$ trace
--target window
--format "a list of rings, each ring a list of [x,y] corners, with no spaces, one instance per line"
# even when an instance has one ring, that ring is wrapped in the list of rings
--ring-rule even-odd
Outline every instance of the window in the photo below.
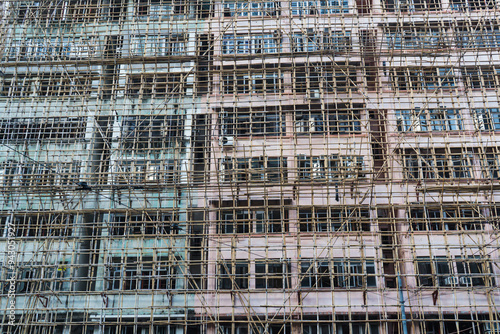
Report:
[[[248,2],[241,2],[233,1],[229,0],[224,2],[223,7],[224,13],[224,17],[246,17],[253,16],[251,17],[260,16],[276,16],[280,14],[279,2],[269,1],[260,2],[256,1]]]
[[[339,209],[335,208],[315,207],[309,208],[299,208],[299,216],[300,232],[337,232],[360,231],[370,231],[370,214],[368,208],[345,208]]]
[[[471,110],[472,116],[476,131],[496,131],[500,130],[500,112],[498,108],[491,108],[489,109],[475,109]]]
[[[454,230],[482,230],[485,219],[481,212],[479,207],[465,207],[446,206],[439,208],[411,208],[409,213],[411,226],[414,231],[431,231]]]
[[[403,170],[406,180],[434,179],[445,179],[456,178],[467,179],[472,177],[473,157],[471,153],[457,149],[446,150],[440,149],[431,150],[417,149],[415,150],[407,150],[403,158]]]
[[[108,325],[104,326],[104,330],[103,334],[147,334],[152,333],[157,334],[168,334],[166,333],[172,334],[176,333],[176,325],[155,326],[151,326],[151,333],[150,331],[150,326],[144,325],[140,325],[134,324],[136,325]]]
[[[376,286],[375,265],[373,260],[362,261],[358,259],[343,260],[335,259],[332,263],[327,259],[323,260],[303,260],[300,267],[301,272],[300,277],[302,287],[319,288],[328,288],[332,286],[339,288],[363,288]]]
[[[151,20],[166,19],[172,17],[182,16],[190,14],[190,7],[185,1],[181,0],[135,0],[136,4],[135,9],[136,16],[141,20]]]
[[[348,179],[355,179],[364,177],[364,165],[362,156],[341,156],[337,155],[325,156],[310,156],[300,155],[297,157],[298,175],[298,180],[314,180],[318,181]]]
[[[419,286],[439,286],[443,287],[450,286],[456,287],[463,286],[484,286],[487,284],[494,287],[495,283],[490,273],[492,273],[491,262],[487,259],[476,257],[456,257],[452,259],[445,257],[436,257],[432,259],[424,257],[418,257],[416,261],[416,268],[417,282]]]
[[[187,74],[179,73],[157,73],[155,74],[137,74],[129,75],[127,81],[127,87],[126,96],[130,98],[141,98],[145,99],[152,98],[166,98],[166,97],[179,95],[185,93],[185,86]]]
[[[39,287],[40,291],[69,291],[70,287],[70,268],[68,263],[61,263],[57,265],[48,266],[44,265],[39,269],[41,273],[40,278],[40,285]]]
[[[122,122],[122,139],[121,143],[123,148],[127,151],[138,151],[157,150],[178,147],[183,144],[184,126],[184,115],[156,115],[154,116],[124,116]]]
[[[348,52],[352,50],[351,43],[351,31],[331,30],[325,28],[323,33],[322,46],[324,50],[330,50],[336,52]]]
[[[493,48],[500,47],[500,27],[493,21],[467,21],[458,23],[455,33],[457,46],[461,48]]]
[[[46,118],[18,118],[0,119],[0,140],[8,140],[9,142],[44,141],[60,140],[69,141],[73,141],[84,139],[86,127],[86,122],[83,117],[48,117]]]
[[[229,54],[253,54],[274,53],[281,52],[281,38],[277,32],[272,34],[256,35],[237,35],[229,34],[223,35],[222,44],[222,54],[226,55]]]
[[[302,326],[303,328],[302,333],[305,334],[329,334],[334,333],[334,325],[332,322],[326,323],[322,323],[318,322],[314,324],[303,324]],[[355,332],[353,333],[357,333],[359,332]],[[348,331],[346,334],[349,333]]]
[[[488,272],[492,272],[491,264],[489,262],[485,262],[481,257],[477,256],[462,258],[455,258],[456,262],[456,267],[460,286],[494,286],[494,280]]]
[[[349,13],[349,4],[347,0],[308,0],[304,1],[291,1],[291,15],[319,15],[330,14]]]
[[[460,111],[459,109],[421,109],[417,107],[413,110],[397,110],[396,113],[398,131],[402,132],[415,131],[453,131],[462,130],[462,121]]]
[[[287,180],[287,159],[280,157],[268,157],[246,158],[237,158],[235,159],[227,157],[220,160],[220,168],[221,178],[223,182],[283,182]]]
[[[180,231],[178,220],[176,215],[171,213],[148,213],[146,212],[142,214],[114,215],[110,227],[109,234],[113,236],[136,235],[144,235],[154,237],[154,236],[163,235],[176,234]]]
[[[78,1],[72,0],[67,2],[67,7],[66,11],[62,10],[63,15],[62,18],[68,21],[92,21],[99,18],[100,10],[100,5],[98,0],[82,1]],[[57,3],[61,3],[60,1]]]
[[[365,322],[365,319],[361,318],[362,319],[355,319],[349,320],[337,319],[333,321],[326,322],[308,321],[308,323],[304,323],[302,326],[303,329],[302,334],[330,334],[334,333],[339,334],[378,334],[378,324]]]
[[[11,40],[6,47],[5,57],[11,60],[19,59],[20,60],[56,60],[67,59],[86,58],[94,56],[100,51],[99,44],[96,36],[87,36],[83,37],[69,37],[47,38],[27,38],[20,40]]]
[[[281,70],[274,65],[261,69],[238,68],[233,71],[224,71],[222,74],[222,90],[224,94],[280,94],[283,90],[283,74]]]
[[[317,106],[317,110],[312,104],[309,109],[303,110],[300,106],[296,106],[296,111],[294,112],[295,122],[295,133],[298,135],[328,135],[351,134],[356,134],[361,133],[361,105],[355,105],[351,106],[347,105],[337,105],[336,109],[335,106],[326,105],[325,109],[321,109],[321,106]]]
[[[249,270],[247,261],[235,261],[234,264],[226,262],[219,264],[219,289],[228,290],[233,290],[248,289],[249,285],[248,283],[249,277]]]
[[[355,63],[335,63],[335,67],[333,64],[328,64],[298,65],[293,68],[292,77],[295,93],[308,93],[312,94],[322,92],[346,92],[357,89],[359,85],[363,86],[361,82],[357,80],[357,72],[359,64]]]
[[[500,179],[500,153],[497,147],[484,148],[484,153],[481,153],[480,157],[480,161],[482,172],[483,178],[491,180]]]
[[[389,49],[405,50],[412,49],[418,50],[425,49],[441,49],[446,48],[450,45],[449,34],[447,31],[447,27],[443,27],[435,25],[390,25],[385,27],[385,32]]]
[[[268,136],[276,136],[285,134],[285,115],[282,111],[269,108],[265,110],[255,109],[246,109],[240,108],[238,109],[227,109],[220,113],[221,121],[221,133],[225,136],[255,136],[259,137]]]
[[[116,183],[131,186],[131,185],[148,186],[170,186],[179,181],[179,168],[177,160],[124,160],[118,162],[115,168]]]
[[[250,233],[252,230],[252,223],[249,212],[245,210],[232,210],[230,211],[222,211],[220,214],[219,233],[231,234],[232,233]]]
[[[301,287],[310,288],[328,288],[332,287],[333,276],[331,274],[330,266],[328,260],[322,261],[305,260],[301,260],[300,264],[301,272]]]
[[[27,75],[19,75],[15,77],[11,75],[6,75],[0,78],[1,86],[1,96],[6,97],[26,97],[34,95],[35,83],[35,78],[31,76]]]
[[[33,76],[29,74],[18,74],[17,76],[7,75],[0,78],[0,96],[19,97],[38,96],[42,97],[67,96],[88,96],[98,91],[97,90],[98,77],[93,73],[89,73],[86,75],[72,75],[60,73],[54,73],[50,74],[42,73],[38,76]]]
[[[13,184],[14,180],[19,173],[20,173],[19,166],[18,162],[16,161],[9,160],[0,164],[0,187],[5,188],[10,188]]]
[[[87,96],[94,92],[97,92],[97,83],[98,77],[91,74],[84,76],[74,76],[64,73],[55,73],[51,74],[44,74],[39,77],[41,79],[35,84],[37,95],[42,96],[69,96],[73,95],[80,96]]]
[[[451,68],[408,68],[395,68],[390,71],[390,76],[393,90],[429,90],[441,88],[444,89],[448,89],[456,86],[454,70]]]
[[[183,56],[187,54],[188,36],[187,34],[172,34],[168,35],[137,35],[132,37],[131,50],[132,54],[136,56]]]
[[[345,320],[341,322],[336,322],[336,332],[334,333],[341,334],[379,334],[379,324],[374,322],[374,323],[365,322],[364,323],[365,319],[354,319],[350,320]],[[395,333],[393,332],[389,330],[389,332]],[[332,332],[328,332],[329,334]]]
[[[348,261],[334,261],[333,267],[335,276],[334,281],[335,287],[348,288],[357,288],[376,287],[375,268],[374,261],[368,261],[350,260]]]
[[[34,214],[18,215],[14,216],[13,224],[15,227],[16,237],[57,237],[64,236],[68,237],[72,235],[75,216],[61,213],[54,213],[50,214]]]
[[[466,11],[471,11],[485,9],[494,9],[495,7],[495,1],[491,0],[451,0],[451,4],[450,5],[453,10]]]
[[[26,264],[20,268],[16,268],[18,271],[18,279],[16,282],[16,293],[32,293],[40,291],[40,276],[41,272],[39,266],[35,266],[33,262],[29,264]]]
[[[420,327],[421,331],[430,334],[448,334],[469,332],[474,333],[483,333],[487,334],[498,333],[499,329],[490,327],[490,323],[493,326],[499,324],[494,322],[493,323],[489,322],[489,316],[486,316],[477,314],[468,314],[470,315],[457,316],[443,315],[443,320],[441,321],[437,319],[437,317],[427,315],[426,317],[428,321],[420,322]]]
[[[179,259],[175,259],[173,263],[161,258],[154,261],[152,257],[142,256],[141,258],[131,257],[127,257],[125,261],[120,258],[113,258],[112,262],[108,267],[108,290],[161,290],[178,288],[177,283],[179,273],[178,268],[178,263]]]
[[[17,22],[20,23],[28,22],[36,20],[41,9],[40,8],[40,1],[20,1],[17,5]]]
[[[322,50],[322,42],[320,34],[312,29],[307,29],[307,33],[300,32],[292,33],[291,38],[292,48],[292,52],[312,52]]]
[[[0,167],[0,179],[4,186],[11,186],[15,184],[16,186],[35,188],[32,190],[41,191],[46,190],[50,187],[73,186],[78,183],[80,175],[80,162],[58,163],[32,162],[34,163],[18,163],[14,161],[6,161]]]
[[[219,219],[218,232],[223,234],[242,233],[279,233],[288,231],[288,216],[286,211],[283,212],[279,209],[270,208],[259,210],[222,210],[219,214]]]
[[[6,231],[7,222],[10,221],[10,216],[9,216],[3,215],[5,216],[0,216],[0,238],[2,238],[8,236],[9,231],[7,229]],[[1,269],[0,271],[0,278],[1,276]],[[1,268],[1,262],[0,264],[0,270]],[[1,288],[1,283],[0,286]]]
[[[474,67],[472,68],[466,68],[462,69],[462,74],[465,86],[470,89],[491,88],[499,87],[497,82],[499,70],[493,68],[487,67]]]
[[[279,334],[292,333],[290,324],[283,324],[269,323],[265,325],[260,325],[261,321],[251,320],[253,321],[247,324],[242,324],[241,321],[230,323],[219,322],[216,326],[216,333],[221,334],[256,334],[260,333],[273,334]]]
[[[99,11],[98,0],[90,0],[86,1],[78,0],[60,0],[43,3],[41,7],[39,2],[37,1],[29,5],[25,2],[20,4],[18,14],[18,22],[40,20],[47,21],[47,23],[55,23],[93,21],[99,17]]]
[[[333,30],[326,28],[322,31],[318,31],[311,28],[304,32],[293,32],[291,35],[291,40],[292,52],[311,52],[323,50],[331,50],[335,52],[346,52],[351,51],[351,31],[337,30]]]
[[[424,11],[435,11],[441,9],[441,5],[439,0],[384,0],[383,5],[386,11],[391,12],[403,12]]]
[[[276,260],[260,261],[260,260],[255,262],[255,283],[257,289],[286,289],[290,287],[290,265],[288,260]]]
[[[69,287],[70,273],[68,263],[50,264],[44,264],[29,262],[31,263],[23,263],[19,266],[16,284],[16,293],[37,293],[41,291],[69,291]]]

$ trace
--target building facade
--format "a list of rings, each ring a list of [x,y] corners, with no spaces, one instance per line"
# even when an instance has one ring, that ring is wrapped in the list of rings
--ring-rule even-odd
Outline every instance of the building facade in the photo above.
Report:
[[[348,334],[500,334],[499,200],[500,193],[500,5],[494,0],[219,0],[2,0],[0,28],[0,243],[1,333],[80,334]]]

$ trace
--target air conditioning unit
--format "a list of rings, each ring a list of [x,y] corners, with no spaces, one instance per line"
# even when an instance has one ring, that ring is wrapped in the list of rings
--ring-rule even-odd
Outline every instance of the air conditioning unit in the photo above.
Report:
[[[234,145],[234,137],[230,136],[224,136],[219,138],[219,142],[220,146],[225,147],[233,147]]]
[[[461,285],[471,286],[472,284],[472,279],[471,277],[463,276],[459,278],[459,281]]]
[[[458,279],[457,277],[449,276],[451,277],[446,277],[444,280],[444,285],[449,286],[454,285],[458,285]]]
[[[311,89],[310,96],[312,98],[319,99],[320,97],[320,93],[319,89],[313,89],[312,91]]]
[[[312,178],[315,179],[322,179],[324,176],[324,169],[320,162],[313,162],[312,169]]]

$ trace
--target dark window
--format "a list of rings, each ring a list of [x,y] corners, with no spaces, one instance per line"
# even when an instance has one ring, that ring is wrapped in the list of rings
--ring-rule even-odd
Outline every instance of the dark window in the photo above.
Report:
[[[260,95],[269,94],[280,94],[283,90],[283,74],[279,68],[271,67],[256,69],[250,69],[246,68],[235,68],[231,71],[226,71],[222,72],[222,76],[223,94],[256,94]]]
[[[245,17],[268,16],[276,16],[280,14],[280,2],[271,1],[257,2],[259,1],[246,2],[242,1],[226,0],[223,5],[224,17]]]
[[[432,260],[430,258],[418,257],[416,262],[417,266],[417,283],[421,286],[434,286],[438,285],[443,287],[476,286],[483,286],[487,285],[494,286],[495,282],[491,274],[492,270],[490,262],[479,257],[470,257],[466,258],[456,257],[454,260],[446,257],[437,257]]]
[[[457,24],[455,33],[457,46],[463,48],[495,48],[500,46],[500,30],[496,22],[488,21],[468,21],[468,20]]]
[[[270,207],[268,210],[254,210],[250,211],[246,210],[224,210],[220,212],[220,221],[218,226],[219,233],[227,234],[238,233],[279,233],[288,231],[288,218],[287,213],[283,214],[281,210]]]
[[[301,270],[301,286],[311,288],[330,288],[332,285],[333,276],[330,269],[328,260],[324,261],[301,260],[300,266]]]
[[[453,10],[465,11],[469,10],[470,11],[485,9],[491,9],[495,8],[495,1],[491,0],[451,0],[451,4],[450,5]]]
[[[255,280],[257,289],[278,289],[289,288],[290,284],[290,266],[288,261],[270,261],[256,261],[255,266]]]
[[[76,216],[59,213],[54,213],[52,214],[36,214],[18,215],[14,216],[14,224],[17,237],[48,237],[71,236],[73,231],[73,223]]]
[[[334,284],[335,287],[344,288],[358,288],[375,287],[376,285],[375,268],[374,261],[362,261],[352,259],[354,260],[342,261],[335,260],[333,264]]]
[[[346,179],[355,179],[364,177],[364,165],[362,156],[340,156],[336,155],[326,156],[307,156],[301,155],[297,157],[298,175],[298,180],[311,180],[320,181]]]
[[[267,109],[266,112],[258,110],[240,110],[226,110],[220,114],[221,119],[222,129],[221,128],[222,135],[229,136],[276,136],[285,134],[285,114],[278,110],[274,111]]]
[[[108,268],[108,290],[130,290],[175,289],[177,284],[178,272],[177,258],[174,263],[161,259],[155,261],[150,257],[144,256],[140,258],[128,257],[124,262],[119,258],[113,258],[112,264]]]
[[[399,11],[403,12],[424,11],[435,11],[441,9],[441,5],[439,0],[384,0],[383,3],[385,10],[389,12],[399,12]]]
[[[137,150],[160,149],[164,148],[177,147],[183,144],[184,124],[184,115],[159,115],[157,116],[127,116],[123,118],[122,125],[122,144],[124,149],[129,150]]]
[[[287,162],[286,158],[272,157],[259,157],[257,158],[236,158],[238,159],[227,158],[221,159],[221,177],[224,182],[234,182],[238,181],[245,182],[279,182],[287,180]]]
[[[441,88],[449,89],[456,86],[456,81],[453,68],[439,68],[429,67],[427,68],[396,68],[390,71],[390,75],[392,86],[394,90],[429,90]]]
[[[133,98],[141,98],[145,99],[152,98],[165,98],[171,96],[177,96],[185,93],[186,86],[185,86],[187,74],[179,73],[170,73],[166,74],[159,73],[155,74],[136,74],[128,76],[126,96]]]
[[[407,150],[408,154],[404,155],[403,159],[404,167],[404,175],[407,180],[434,179],[446,179],[453,178],[466,179],[472,176],[473,157],[470,152],[452,149],[451,153],[444,150],[429,150],[417,149],[420,154],[415,154],[415,150]]]
[[[299,208],[299,217],[300,231],[305,232],[327,232],[350,231],[370,231],[370,223],[369,219],[370,215],[369,210],[365,208],[346,208],[342,209],[314,207],[312,208]]]
[[[462,130],[462,121],[460,111],[457,109],[424,109],[416,108],[413,110],[397,110],[396,113],[398,131],[402,132],[413,131],[451,131]]]
[[[34,118],[28,119],[20,118],[0,119],[0,140],[17,141],[49,141],[58,140],[73,141],[83,139],[85,135],[86,123],[83,117],[49,117],[45,118]]]
[[[232,210],[230,211],[222,211],[220,214],[219,233],[231,234],[232,233],[250,233],[252,230],[252,223],[249,212],[245,210]]]
[[[451,230],[482,230],[485,219],[482,215],[479,207],[458,207],[447,206],[440,208],[412,208],[410,211],[411,225],[414,231],[428,231]]]
[[[158,214],[156,213],[143,213],[145,214],[125,215],[114,215],[113,220],[111,223],[110,231],[110,235],[116,236],[133,235],[140,235],[153,236],[171,234],[177,234],[180,230],[178,222],[173,214],[169,213]]]
[[[476,131],[500,131],[500,112],[498,108],[492,108],[490,109],[474,109],[471,111]]]
[[[230,263],[223,263],[219,265],[219,289],[232,290],[248,289],[249,272],[248,269],[248,262],[240,261],[235,261],[234,265]]]
[[[462,76],[466,87],[471,89],[490,88],[495,88],[499,86],[497,82],[498,78],[498,71],[493,68],[487,67],[474,67],[472,68],[466,68],[462,69]]]
[[[388,48],[391,49],[403,50],[440,49],[447,48],[450,44],[449,35],[447,31],[447,27],[442,27],[435,25],[411,25],[405,24],[403,25],[390,25],[386,27],[385,32],[388,44]]]

